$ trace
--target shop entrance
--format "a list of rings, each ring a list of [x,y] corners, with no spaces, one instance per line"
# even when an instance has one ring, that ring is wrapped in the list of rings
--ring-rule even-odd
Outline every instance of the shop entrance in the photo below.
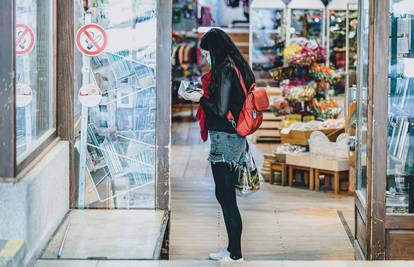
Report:
[[[209,153],[209,144],[201,141],[198,124],[194,119],[198,105],[182,99],[178,92],[182,80],[195,81],[210,67],[200,55],[199,42],[202,35],[212,27],[220,27],[226,31],[252,67],[256,77],[257,86],[265,87],[272,107],[266,112],[262,127],[248,139],[262,177],[261,190],[250,197],[238,199],[243,222],[242,248],[244,259],[252,260],[354,260],[354,216],[355,168],[348,145],[355,131],[355,104],[351,104],[355,99],[357,55],[357,34],[358,6],[356,2],[333,1],[327,6],[321,1],[250,1],[250,5],[243,5],[243,1],[210,1],[175,0],[173,4],[172,111],[171,212],[170,259],[207,259],[209,253],[227,246],[227,237],[221,210],[214,196],[214,183],[207,158]],[[301,52],[305,50],[314,54],[312,59]]]
[[[159,259],[164,235],[167,226],[168,216],[164,194],[158,193],[163,196],[157,199],[157,192],[164,190],[164,186],[157,186],[157,172],[165,172],[164,168],[157,166],[157,145],[165,147],[159,140],[158,133],[160,117],[156,120],[159,111],[156,99],[163,100],[157,89],[157,75],[164,76],[161,70],[157,69],[160,59],[157,55],[158,34],[163,34],[159,26],[158,13],[168,12],[159,1],[153,0],[121,1],[84,0],[71,2],[67,11],[69,17],[74,17],[73,56],[73,84],[74,100],[73,115],[74,127],[73,158],[74,164],[72,186],[72,208],[44,251],[41,259],[99,259],[146,260]]]

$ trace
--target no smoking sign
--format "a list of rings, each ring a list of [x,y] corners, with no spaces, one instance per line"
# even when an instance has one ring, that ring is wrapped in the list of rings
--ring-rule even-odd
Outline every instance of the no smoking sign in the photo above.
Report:
[[[34,46],[35,42],[35,36],[33,30],[28,26],[24,24],[16,24],[16,54],[21,55],[26,54],[31,52]]]
[[[86,24],[79,29],[76,36],[76,44],[79,51],[86,55],[91,56],[96,56],[100,54],[105,50],[107,43],[107,35],[105,29],[100,26],[96,24]]]

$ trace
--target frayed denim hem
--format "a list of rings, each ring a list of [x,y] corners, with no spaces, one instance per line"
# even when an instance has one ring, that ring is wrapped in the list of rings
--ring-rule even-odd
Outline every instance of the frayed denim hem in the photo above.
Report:
[[[239,171],[243,168],[243,164],[233,160],[226,160],[224,156],[224,154],[218,155],[212,155],[210,154],[207,160],[213,164],[220,163],[225,163],[229,165],[231,169],[235,171]],[[220,157],[222,158],[217,158]]]

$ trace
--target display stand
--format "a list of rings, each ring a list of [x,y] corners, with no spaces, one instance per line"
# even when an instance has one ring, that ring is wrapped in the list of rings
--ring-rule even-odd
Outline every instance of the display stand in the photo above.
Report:
[[[287,24],[289,29],[294,28],[292,24],[296,21],[293,21],[292,14],[295,10],[308,11],[320,11],[320,31],[319,35],[316,39],[323,48],[326,38],[325,23],[327,22],[323,19],[325,16],[325,7],[320,0],[293,0],[288,4],[287,19]],[[291,38],[292,40],[293,34],[290,30],[286,31],[286,37],[287,43],[288,45]],[[300,37],[309,38],[309,36],[297,36]]]
[[[349,105],[354,98],[353,99],[353,94],[356,90],[356,81],[355,83],[351,85],[350,80],[350,72],[351,68],[350,63],[350,23],[349,19],[351,11],[358,10],[358,2],[354,0],[348,0],[346,12],[346,70],[345,91],[345,115],[348,116],[349,114],[349,108],[348,110]],[[354,67],[355,73],[356,71],[356,67]],[[356,46],[356,51],[358,51],[358,49]]]

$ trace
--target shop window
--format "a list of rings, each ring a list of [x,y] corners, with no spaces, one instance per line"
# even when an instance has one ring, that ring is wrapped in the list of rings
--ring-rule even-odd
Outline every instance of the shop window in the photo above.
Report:
[[[53,11],[54,9],[52,0],[15,0],[16,24],[16,95],[16,140],[17,162],[19,164],[50,136],[55,132],[56,118],[55,106],[54,71],[54,20]]]
[[[414,92],[414,13],[414,5],[412,1],[404,0],[402,1],[390,0],[390,30],[390,54],[388,108],[388,152],[387,177],[386,212],[389,213],[399,214],[414,213]]]

